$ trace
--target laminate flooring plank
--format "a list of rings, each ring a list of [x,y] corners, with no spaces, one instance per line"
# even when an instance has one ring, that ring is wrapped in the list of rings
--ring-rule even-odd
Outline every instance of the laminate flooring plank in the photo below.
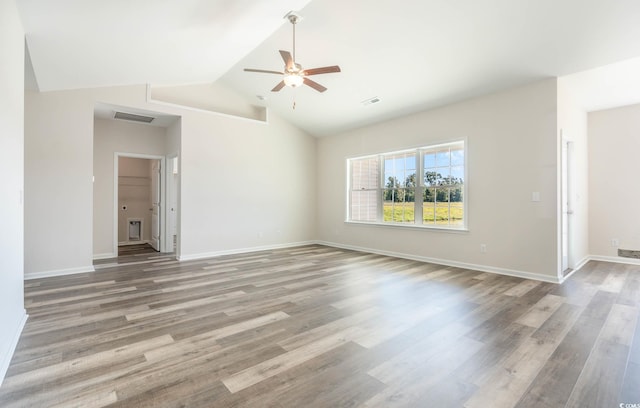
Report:
[[[620,292],[624,286],[628,273],[624,264],[614,264],[610,266],[610,270],[607,276],[603,282],[599,286],[599,290],[601,290],[616,293],[620,293]]]
[[[311,359],[305,363],[292,368],[263,381],[232,396],[228,402],[228,407],[243,407],[248,408],[300,406],[325,407],[355,406],[384,388],[383,384],[362,372],[361,365],[367,361],[367,352],[361,347],[350,341],[338,347]],[[353,373],[348,376],[344,376],[345,372]]]
[[[516,322],[530,327],[538,328],[547,321],[550,316],[564,303],[564,298],[555,295],[547,294],[524,314],[517,319]]]
[[[523,280],[523,281],[519,283],[515,286],[506,291],[504,294],[508,296],[513,296],[518,297],[522,296],[528,292],[541,284],[543,282],[527,280]]]
[[[467,408],[484,408],[488,406],[503,407],[512,407],[520,400],[527,389],[579,316],[582,309],[573,305],[563,304],[557,311],[552,314],[544,325],[548,325],[554,328],[553,330],[536,330],[538,337],[528,336],[504,361],[492,368],[478,381],[478,391],[463,405]]]
[[[335,334],[325,337],[294,350],[288,351],[280,356],[275,357],[241,371],[229,377],[222,380],[226,387],[233,393],[237,392],[270,377],[278,374],[290,368],[301,364],[314,357],[318,356],[343,344],[360,334],[362,330],[358,328],[350,328]]]
[[[463,407],[464,402],[477,391],[478,387],[473,384],[467,383],[459,379],[455,375],[450,374],[437,383],[427,388],[412,402],[410,406],[415,407]],[[501,406],[494,402],[484,407],[499,407]]]
[[[386,384],[390,385],[401,381],[408,373],[418,371],[429,362],[430,359],[439,354],[445,352],[450,348],[449,344],[459,341],[464,335],[470,331],[469,327],[458,324],[451,324],[421,339],[417,339],[410,345],[395,356],[388,359],[367,372],[368,374]]]
[[[639,267],[634,265],[623,265],[626,267],[627,277],[619,293],[616,303],[631,306],[636,306],[640,305],[640,271],[638,271]]]
[[[529,407],[552,408],[565,405],[588,358],[607,317],[615,299],[615,294],[608,292],[598,291],[571,329],[538,374],[516,407],[521,408]]]
[[[618,397],[624,378],[625,364],[628,358],[629,351],[638,317],[638,308],[614,304],[595,344],[592,352],[586,362],[585,366],[580,375],[566,405],[567,408],[590,407],[594,408],[619,405]]]
[[[433,356],[424,362],[419,369],[408,371],[401,381],[394,382],[365,402],[362,406],[371,407],[411,407],[416,406],[416,401],[422,397],[425,390],[441,381],[462,365],[482,347],[482,343],[464,336],[451,342],[449,347],[444,351]]]
[[[620,403],[628,403],[632,401],[640,401],[640,315],[635,323],[635,333],[634,333],[624,377],[619,399]]]

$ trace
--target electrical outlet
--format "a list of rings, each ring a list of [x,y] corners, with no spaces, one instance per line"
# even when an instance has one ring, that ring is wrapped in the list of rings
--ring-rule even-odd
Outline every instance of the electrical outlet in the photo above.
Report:
[[[487,245],[485,244],[480,244],[480,252],[482,253],[486,253],[487,251]]]
[[[611,241],[611,246],[614,247],[619,247],[619,240],[616,238],[612,238]]]

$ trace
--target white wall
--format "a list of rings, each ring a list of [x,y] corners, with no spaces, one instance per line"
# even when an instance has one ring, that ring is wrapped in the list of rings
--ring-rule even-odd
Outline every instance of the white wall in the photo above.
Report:
[[[563,136],[571,141],[570,184],[569,192],[572,214],[570,215],[569,240],[569,268],[575,268],[586,262],[590,254],[589,249],[589,146],[587,134],[587,112],[581,108],[575,97],[575,91],[565,79],[559,78],[558,83],[558,112],[559,144]],[[559,164],[561,151],[559,150],[558,155]],[[559,201],[558,207],[559,211],[561,204]]]
[[[93,105],[88,98],[88,91],[61,94],[25,92],[25,276],[33,278],[35,273],[66,273],[92,271],[92,185],[93,163]]]
[[[0,385],[11,360],[13,352],[26,317],[24,308],[23,285],[23,193],[24,105],[24,34],[14,0],[0,0],[0,172],[2,179],[0,186],[0,222],[2,228],[0,235]]]
[[[123,121],[95,119],[93,137],[94,143],[93,154],[94,180],[93,189],[93,256],[98,258],[116,256],[113,251],[114,215],[114,179],[114,153],[121,153],[144,154],[162,156],[169,152],[167,148],[168,140],[167,129],[163,128]],[[119,214],[126,218],[122,221],[126,223],[127,214],[119,210]],[[151,236],[145,232],[145,237]]]
[[[221,251],[309,241],[315,238],[316,212],[316,140],[274,115],[270,115],[270,122],[268,126],[235,120],[226,120],[212,116],[190,114],[182,117],[181,173],[180,232],[182,258],[187,259]]]
[[[26,274],[68,273],[92,269],[93,242],[93,108],[96,102],[173,114],[182,116],[180,133],[181,173],[180,221],[181,253],[186,258],[308,241],[314,239],[316,198],[314,184],[316,176],[315,150],[316,142],[314,138],[271,114],[269,124],[260,122],[146,103],[146,86],[132,86],[43,93],[26,93],[25,163],[26,178],[25,238]]]
[[[322,204],[318,209],[318,236],[320,240],[340,246],[357,247],[423,259],[434,259],[441,262],[556,281],[558,272],[557,223],[557,90],[555,78],[518,88],[321,139],[318,143],[318,197]],[[467,137],[468,175],[468,232],[447,232],[423,229],[385,226],[369,226],[345,223],[346,177],[346,158],[425,145]],[[541,202],[532,202],[532,192],[540,192]],[[479,250],[482,243],[487,245],[488,253],[482,254]]]
[[[614,260],[629,259],[617,257],[617,248],[611,246],[611,239],[619,239],[620,249],[640,250],[640,219],[638,215],[638,204],[640,200],[640,193],[637,180],[640,173],[640,161],[637,156],[640,149],[640,104],[620,108],[589,113],[588,117],[589,161],[589,244],[591,256],[610,257]]]

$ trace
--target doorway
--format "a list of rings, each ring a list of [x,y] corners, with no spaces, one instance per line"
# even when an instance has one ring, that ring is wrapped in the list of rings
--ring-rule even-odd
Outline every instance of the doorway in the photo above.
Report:
[[[120,255],[129,254],[161,253],[167,246],[163,246],[165,225],[165,218],[162,210],[166,199],[165,188],[165,182],[162,170],[166,159],[162,156],[121,153],[115,153],[114,165],[114,253]]]

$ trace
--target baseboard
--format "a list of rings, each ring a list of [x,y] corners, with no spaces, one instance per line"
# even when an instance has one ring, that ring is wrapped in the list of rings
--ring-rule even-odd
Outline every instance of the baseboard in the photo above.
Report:
[[[10,364],[12,358],[16,348],[21,334],[28,318],[28,315],[26,314],[26,310],[23,310],[23,315],[15,333],[14,333],[12,341],[10,345],[9,351],[5,354],[0,362],[0,386],[1,386],[5,377]]]
[[[242,248],[195,254],[181,255],[175,259],[179,261],[189,261],[217,257],[225,255],[232,255],[239,254],[269,250],[289,248],[316,244],[316,241],[304,241],[302,242],[298,242],[263,246]]]
[[[490,266],[460,262],[436,258],[427,257],[410,254],[387,251],[370,248],[347,245],[323,241],[316,241],[317,244],[339,248],[365,252],[406,259],[424,262],[479,271],[522,278],[559,284],[562,281],[557,277],[528,272]]]
[[[573,272],[571,274],[575,273],[574,272],[579,270],[587,264],[591,259],[591,257],[589,256],[585,256],[581,261],[577,263],[577,265],[573,268]]]
[[[147,244],[151,244],[151,241],[149,240],[140,240],[138,241],[128,241],[118,242],[118,246],[129,246]]]
[[[93,256],[93,260],[100,260],[105,259],[116,258],[117,256],[117,254],[111,253],[105,253],[101,254],[94,254]]]
[[[589,256],[587,256],[581,260],[575,267],[573,267],[569,273],[560,277],[559,282],[559,283],[563,283],[582,268],[582,267],[587,264],[590,260]]]
[[[640,265],[640,259],[612,256],[589,255],[589,260],[616,263],[635,265]]]
[[[24,279],[27,280],[50,277],[62,276],[76,274],[80,273],[95,272],[93,265],[89,266],[83,267],[56,270],[38,272],[26,273],[25,272]]]

